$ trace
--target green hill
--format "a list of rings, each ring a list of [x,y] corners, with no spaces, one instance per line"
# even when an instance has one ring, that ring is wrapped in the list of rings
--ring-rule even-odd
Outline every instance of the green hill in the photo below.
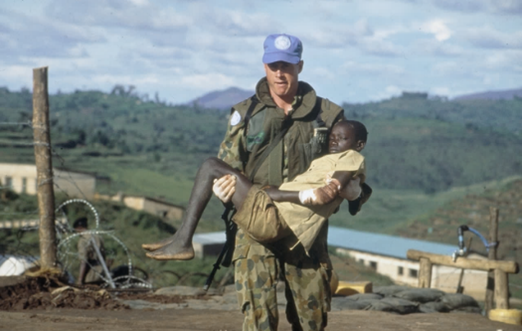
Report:
[[[194,107],[168,105],[158,100],[151,101],[138,95],[130,88],[116,86],[111,94],[94,91],[77,91],[73,93],[52,95],[50,99],[52,140],[55,166],[94,172],[112,177],[111,187],[98,187],[104,194],[118,191],[162,197],[179,204],[186,202],[188,189],[198,166],[205,158],[215,155],[225,131],[227,118],[222,112]],[[429,193],[515,175],[522,174],[522,154],[519,147],[522,139],[517,130],[522,124],[522,100],[480,101],[448,101],[410,96],[361,105],[345,105],[347,117],[362,120],[370,130],[369,141],[364,153],[368,158],[369,182],[375,187],[381,189],[421,190]],[[32,133],[30,128],[21,126],[3,126],[0,132],[0,162],[33,162]],[[26,90],[12,92],[4,88],[0,92],[0,122],[23,122],[31,119],[31,94]]]

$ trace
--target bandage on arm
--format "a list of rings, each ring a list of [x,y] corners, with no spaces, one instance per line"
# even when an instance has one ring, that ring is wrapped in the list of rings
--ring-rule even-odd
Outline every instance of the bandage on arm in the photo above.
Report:
[[[322,205],[327,204],[332,201],[338,196],[341,185],[340,181],[336,178],[332,178],[325,186],[318,188],[313,189],[303,190],[299,192],[299,199],[302,205]]]

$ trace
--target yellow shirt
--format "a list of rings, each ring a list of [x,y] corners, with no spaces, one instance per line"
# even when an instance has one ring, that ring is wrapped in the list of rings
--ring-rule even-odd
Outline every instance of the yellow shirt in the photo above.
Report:
[[[365,168],[364,157],[356,151],[349,150],[339,153],[326,155],[313,161],[307,171],[297,176],[293,181],[283,183],[279,188],[280,190],[293,191],[298,191],[313,188],[318,188],[326,185],[326,176],[329,172],[336,171],[351,171],[355,172],[354,177],[358,176],[361,177],[361,184],[365,179]],[[342,197],[338,197],[331,202],[325,205],[311,206],[303,206],[298,204],[287,202],[274,202],[286,222],[304,247],[308,254],[322,226],[326,221],[343,201]]]

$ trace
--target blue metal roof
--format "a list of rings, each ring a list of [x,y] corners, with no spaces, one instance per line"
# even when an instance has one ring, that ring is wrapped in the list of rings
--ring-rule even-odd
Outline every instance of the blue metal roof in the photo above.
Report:
[[[393,257],[401,259],[407,259],[407,250],[412,249],[437,254],[446,255],[450,255],[458,248],[457,243],[457,236],[455,236],[456,245],[451,245],[431,242],[422,240],[412,239],[395,236],[360,231],[338,227],[330,226],[328,233],[328,244],[331,246],[370,253]]]
[[[457,248],[457,237],[455,236],[456,245],[451,245],[431,242],[422,240],[412,239],[389,235],[361,231],[338,227],[330,226],[328,233],[328,244],[331,246],[364,252],[403,259],[407,259],[407,250],[412,249],[436,254],[447,255],[451,255]],[[208,244],[214,244],[223,243],[227,240],[224,230],[219,232],[203,233],[198,233],[194,235],[193,240],[195,243]]]

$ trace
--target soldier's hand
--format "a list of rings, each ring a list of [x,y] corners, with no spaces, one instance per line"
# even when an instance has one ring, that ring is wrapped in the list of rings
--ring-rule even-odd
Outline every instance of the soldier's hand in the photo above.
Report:
[[[357,199],[361,195],[362,189],[360,183],[360,179],[361,178],[357,177],[353,179],[348,183],[349,184],[339,190],[339,196],[349,201],[353,201]]]
[[[215,179],[213,185],[212,190],[216,197],[224,203],[228,203],[231,199],[234,193],[235,193],[236,177],[231,175],[226,175],[218,179]]]

